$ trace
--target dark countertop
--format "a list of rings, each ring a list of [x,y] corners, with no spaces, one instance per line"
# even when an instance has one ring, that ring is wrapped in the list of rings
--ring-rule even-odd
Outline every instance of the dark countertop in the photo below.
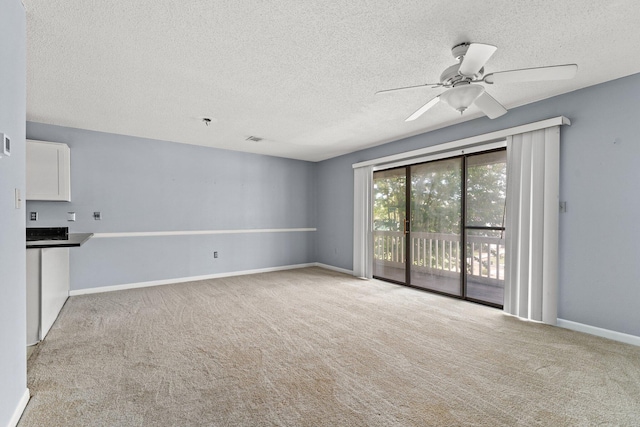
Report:
[[[26,249],[45,248],[53,248],[76,247],[80,246],[90,239],[93,235],[93,233],[69,233],[67,239],[44,240],[26,241]]]

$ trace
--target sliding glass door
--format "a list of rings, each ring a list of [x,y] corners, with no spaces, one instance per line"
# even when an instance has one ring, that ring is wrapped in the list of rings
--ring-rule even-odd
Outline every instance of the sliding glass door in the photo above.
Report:
[[[502,307],[504,298],[505,237],[506,193],[506,150],[467,156],[466,161],[466,193],[465,198],[466,212],[465,216],[466,270],[465,293],[467,298]]]
[[[506,150],[461,156],[398,168],[374,172],[373,230],[374,238],[374,277],[427,290],[497,306],[503,306],[504,272],[504,231],[506,180]]]
[[[407,172],[406,167],[375,172],[373,180],[374,186],[373,217],[374,251],[373,276],[402,284],[406,284],[406,240],[405,235],[406,213],[406,176]]]
[[[411,256],[408,266],[410,270],[410,285],[457,296],[462,296],[462,251],[461,233],[462,219],[462,157],[425,163],[409,167],[411,179],[410,226]]]

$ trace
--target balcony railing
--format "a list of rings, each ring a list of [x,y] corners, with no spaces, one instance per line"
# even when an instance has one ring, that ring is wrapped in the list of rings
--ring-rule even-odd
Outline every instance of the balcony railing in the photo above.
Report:
[[[462,266],[462,253],[459,235],[438,233],[411,232],[410,253],[410,262],[413,270],[442,276],[457,277],[460,273]],[[504,279],[505,245],[505,238],[467,235],[467,278],[475,282],[498,286],[502,286]],[[374,262],[389,267],[404,268],[406,235],[402,232],[384,231],[374,231]]]

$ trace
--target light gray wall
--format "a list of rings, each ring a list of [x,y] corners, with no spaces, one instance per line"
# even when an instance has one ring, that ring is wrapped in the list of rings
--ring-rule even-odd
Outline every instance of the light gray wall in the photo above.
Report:
[[[24,194],[25,161],[24,154],[26,95],[26,21],[24,8],[19,0],[1,0],[0,5],[0,85],[0,131],[10,136],[12,145],[11,157],[0,158],[0,217],[2,221],[0,232],[0,425],[4,426],[8,424],[26,390],[26,300],[24,206],[20,209],[15,209],[14,192],[17,187]]]
[[[111,233],[118,232],[260,229],[315,228],[315,163],[133,137],[27,122],[27,138],[67,143],[71,150],[71,202],[27,202],[27,212],[38,211],[39,221],[27,221],[27,227],[69,226],[71,232]],[[71,251],[71,289],[80,289],[307,263],[315,261],[315,232],[287,232],[283,233],[148,237],[97,238]],[[68,222],[65,215],[70,211],[76,212],[77,222]],[[93,219],[93,211],[101,211],[103,219],[98,222]],[[213,251],[219,251],[219,259],[213,259]]]
[[[483,118],[321,162],[317,169],[318,220],[317,253],[318,262],[352,270],[353,174],[351,165],[355,163],[562,115],[571,119],[573,125],[561,127],[560,199],[567,202],[567,213],[560,215],[560,241],[559,318],[611,330],[640,336],[640,255],[640,199],[639,195],[640,171],[640,121],[638,117],[638,101],[640,97],[640,73],[628,77],[577,91],[511,110],[507,115],[493,121]],[[419,120],[429,121],[427,115]]]

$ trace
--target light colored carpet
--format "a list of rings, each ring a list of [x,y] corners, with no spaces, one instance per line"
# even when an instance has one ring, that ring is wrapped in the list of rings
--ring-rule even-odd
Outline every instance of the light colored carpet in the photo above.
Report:
[[[312,268],[82,296],[70,298],[48,336],[29,360],[28,385],[33,395],[19,426],[389,426],[640,425],[640,348],[558,328],[523,322],[490,308],[377,281],[365,281],[318,268]]]

